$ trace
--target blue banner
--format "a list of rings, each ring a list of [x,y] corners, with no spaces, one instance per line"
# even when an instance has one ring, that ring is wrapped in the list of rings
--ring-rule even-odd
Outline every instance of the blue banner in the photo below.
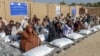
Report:
[[[75,16],[77,11],[76,12],[76,8],[73,8],[72,11],[72,16]]]
[[[23,15],[27,15],[27,4],[25,3],[15,2],[11,2],[10,5],[10,14],[13,16],[18,16]]]

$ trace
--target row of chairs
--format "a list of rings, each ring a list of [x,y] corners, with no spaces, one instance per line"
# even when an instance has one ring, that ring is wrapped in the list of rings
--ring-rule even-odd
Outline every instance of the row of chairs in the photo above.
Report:
[[[39,35],[39,37],[41,40],[43,44],[42,45],[32,49],[29,51],[22,54],[22,56],[53,56],[54,53],[58,53],[62,50],[65,50],[70,47],[76,44],[77,43],[78,43],[82,40],[86,38],[92,34],[93,34],[100,30],[100,25],[97,25],[93,27],[86,30],[87,29],[80,30],[78,33],[74,32],[70,34],[69,34],[67,38],[64,38],[56,39],[50,42],[49,43],[45,41],[44,35],[40,34],[42,35]],[[20,41],[16,41],[18,42],[15,42],[11,45],[13,46],[20,49],[19,44]]]

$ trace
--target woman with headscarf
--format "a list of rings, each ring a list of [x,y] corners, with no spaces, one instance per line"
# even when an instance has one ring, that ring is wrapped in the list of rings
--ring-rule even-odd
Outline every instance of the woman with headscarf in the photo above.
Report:
[[[39,40],[38,36],[34,30],[33,32],[33,29],[31,25],[27,25],[24,32],[21,33],[21,38],[20,47],[23,51],[27,52],[26,51],[32,50],[31,49],[36,47],[40,45],[41,43],[40,38]]]

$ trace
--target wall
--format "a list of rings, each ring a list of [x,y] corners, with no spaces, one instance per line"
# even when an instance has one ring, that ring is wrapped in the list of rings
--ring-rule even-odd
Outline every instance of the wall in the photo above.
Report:
[[[20,2],[27,2],[28,4],[27,3],[28,7],[28,15],[26,16],[30,16],[30,2],[32,2],[32,0],[0,0],[0,17],[3,17],[1,18],[8,20],[6,21],[12,20],[21,22],[20,21],[25,17],[23,16],[11,16],[10,13],[10,2],[17,2],[15,1]]]
[[[54,4],[50,4],[49,6],[48,4],[48,16],[51,18],[49,19],[53,19],[56,15],[56,6],[58,5]]]
[[[0,16],[7,20],[7,21],[12,20],[21,22],[20,21],[25,17],[23,16],[11,16],[10,13],[10,1],[14,2],[13,1],[21,2],[25,1],[26,4],[27,2],[28,10],[28,15],[26,16],[30,16],[28,17],[33,18],[34,14],[35,16],[36,14],[39,19],[43,19],[45,15],[48,15],[49,16],[51,20],[56,16],[56,6],[58,6],[58,4],[48,4],[38,3],[34,3],[30,1],[32,0],[0,0]],[[77,11],[76,17],[77,16],[79,16],[79,9],[81,6],[72,6],[64,5],[60,5],[61,7],[61,13],[62,13],[66,16],[67,13],[70,13],[71,15],[71,9],[74,7],[76,7]]]
[[[3,4],[6,4],[2,1],[0,1],[0,16],[5,19],[5,5]]]
[[[79,17],[80,16],[79,11],[79,9],[83,7],[85,9],[85,13],[80,15],[85,15],[83,14],[88,13],[88,11],[87,7],[81,6],[75,5],[77,6],[70,6],[70,15],[72,15],[72,9],[75,8],[76,8],[76,12],[77,10],[75,17]]]
[[[10,2],[5,2],[5,10],[6,14],[5,12],[6,19],[7,21],[12,20],[21,22],[20,21],[25,17],[23,16],[11,16],[10,13]],[[26,15],[30,17],[30,3],[27,3],[28,8],[27,6],[28,10],[28,15]]]
[[[56,6],[60,6],[56,4],[49,4],[48,7],[49,7],[48,12],[49,17],[52,19],[56,16],[57,16],[56,13]],[[61,10],[60,8],[61,12],[62,13],[64,14],[65,17],[67,13],[70,13],[70,6],[66,5],[60,5]]]
[[[47,4],[37,3],[31,3],[31,17],[32,19],[34,15],[37,15],[39,19],[43,19],[46,14],[47,16]]]
[[[88,13],[93,15],[98,16],[100,17],[100,7],[88,7],[87,10],[88,8]]]
[[[45,15],[48,15],[49,16],[51,20],[56,16],[56,6],[59,6],[56,4],[49,4],[35,3],[31,3],[31,17],[32,19],[33,15],[37,15],[39,17],[37,18],[43,19]],[[62,12],[65,16],[67,13],[71,13],[69,12],[70,10],[69,11],[70,7],[66,5],[60,5],[61,7],[61,14]]]
[[[65,17],[67,14],[68,13],[70,13],[70,6],[66,5],[61,5],[61,13],[63,13]]]

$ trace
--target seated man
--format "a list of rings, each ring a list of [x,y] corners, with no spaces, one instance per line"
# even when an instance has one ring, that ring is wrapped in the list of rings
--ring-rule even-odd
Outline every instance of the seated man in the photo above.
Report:
[[[26,25],[30,24],[28,23],[29,17],[25,16],[21,23],[21,26],[23,29],[26,28]]]
[[[87,29],[91,27],[90,26],[87,22],[83,22],[83,29]]]
[[[6,35],[3,29],[3,25],[1,21],[0,23],[0,37],[2,38],[6,36]]]
[[[6,34],[7,35],[11,35],[11,33],[12,29],[15,25],[13,20],[10,20],[8,25],[7,25],[5,30]]]
[[[82,25],[80,21],[76,21],[74,25],[74,30],[75,32],[79,32],[81,28]]]
[[[73,25],[71,21],[72,20],[68,20],[66,24],[64,24],[63,30],[63,34],[66,38],[67,36],[67,35],[72,33],[73,31]]]
[[[26,51],[32,50],[31,49],[36,47],[40,45],[41,43],[41,42],[38,36],[34,30],[33,29],[31,25],[27,25],[25,29],[21,34],[21,36],[20,47],[23,51],[27,52]]]
[[[38,33],[36,34],[40,34],[41,25],[40,20],[40,19],[36,19],[36,21],[33,27],[34,27],[34,30]]]
[[[62,28],[62,23],[58,22],[56,22],[49,30],[49,34],[47,42],[48,40],[49,42],[54,40],[57,39],[62,38],[63,37]]]
[[[44,34],[45,36],[45,40],[49,39],[48,38],[49,30],[50,26],[49,28],[47,20],[44,20],[42,23],[41,27],[40,34]]]
[[[10,39],[14,40],[18,40],[19,35],[17,34],[22,31],[23,31],[23,30],[20,23],[18,22],[16,22],[16,24],[12,29]]]

